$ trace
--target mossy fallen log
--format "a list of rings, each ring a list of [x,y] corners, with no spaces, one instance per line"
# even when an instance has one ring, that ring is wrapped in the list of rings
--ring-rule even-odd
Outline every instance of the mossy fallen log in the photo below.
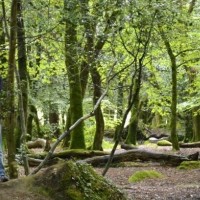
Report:
[[[114,157],[113,158],[113,163],[122,162],[139,160],[144,161],[152,161],[159,162],[166,165],[178,166],[181,162],[192,160],[185,156],[177,155],[162,153],[144,150],[142,149],[132,149],[132,150],[120,152],[115,153]],[[78,162],[84,162],[90,164],[94,166],[104,166],[107,162],[110,156],[108,155],[104,155],[106,156],[100,156],[86,159]]]
[[[72,150],[67,150],[58,152],[54,152],[51,157],[52,158],[59,157],[57,158],[66,159],[74,158],[77,159],[82,159],[97,156],[108,155],[109,153],[110,152],[91,150],[75,149],[70,149]],[[28,154],[27,156],[30,158],[40,159],[44,159],[46,157],[47,153],[48,152],[41,152],[43,153],[35,154]]]
[[[123,144],[125,143],[121,144],[121,149],[129,150],[134,149],[138,149],[138,147],[134,145],[128,144]]]
[[[77,150],[73,149],[71,150],[67,150],[59,152],[57,152],[53,153],[51,157],[47,163],[46,162],[46,166],[50,166],[54,164],[56,164],[62,161],[63,160],[70,159],[81,160],[87,158],[95,157],[96,156],[109,155],[109,152],[97,151],[91,150],[75,149]],[[47,154],[47,152],[41,152],[43,153],[35,154],[28,154],[28,158],[29,166],[34,167],[34,166],[38,166],[43,160]]]
[[[182,148],[200,148],[200,142],[195,142],[191,143],[179,143],[179,146]]]

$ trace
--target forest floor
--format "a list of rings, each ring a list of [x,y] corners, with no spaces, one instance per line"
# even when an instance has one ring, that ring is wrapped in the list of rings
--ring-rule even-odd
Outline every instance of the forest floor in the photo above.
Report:
[[[165,166],[158,163],[152,162],[143,162],[137,163],[137,166],[131,167],[115,167],[110,168],[106,175],[107,179],[111,180],[114,183],[121,189],[125,192],[130,200],[191,200],[200,200],[200,169],[186,170],[180,170],[175,167]],[[135,183],[129,183],[128,179],[131,175],[137,171],[141,171],[142,170],[155,170],[163,174],[165,176],[160,179],[150,179]],[[155,151],[170,153],[187,155],[200,151],[200,148],[186,149],[182,149],[178,152],[171,151],[171,147],[158,147],[153,149]],[[151,150],[152,148],[141,146],[138,148],[143,148]],[[103,169],[99,168],[95,168],[98,172],[102,172]]]
[[[125,167],[111,167],[106,174],[106,178],[111,181],[127,194],[129,200],[200,200],[200,169],[186,170],[181,170],[174,167],[165,166],[158,163],[152,162],[139,162],[133,166],[128,165]],[[22,188],[17,187],[13,187],[13,181],[9,181],[5,183],[0,183],[0,200],[40,200],[47,199],[39,195],[32,194]],[[128,179],[131,175],[137,171],[145,170],[149,170],[151,169],[156,170],[164,175],[164,177],[160,179],[152,179],[146,180],[136,183],[129,183]],[[157,147],[152,150],[161,152],[169,153],[173,153],[187,155],[200,151],[200,148],[186,149],[182,149],[178,152],[172,152],[170,147]],[[94,168],[98,173],[102,172],[103,168]],[[151,147],[141,146],[138,148],[152,149]]]

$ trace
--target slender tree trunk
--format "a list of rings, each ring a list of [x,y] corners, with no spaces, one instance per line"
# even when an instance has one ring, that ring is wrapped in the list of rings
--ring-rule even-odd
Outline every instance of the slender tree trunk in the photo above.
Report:
[[[131,144],[136,145],[137,141],[137,134],[138,126],[139,110],[139,97],[140,87],[141,79],[141,75],[138,75],[138,76],[135,81],[134,85],[134,89],[133,94],[134,95],[133,106],[131,112],[131,117],[128,129],[128,133],[125,142],[127,144]]]
[[[123,81],[120,80],[118,83],[117,94],[117,119],[121,119],[123,115],[123,101],[124,97],[123,86]]]
[[[177,121],[177,71],[176,58],[173,53],[171,46],[164,32],[160,28],[160,33],[163,41],[165,45],[167,51],[171,62],[171,70],[172,86],[172,90],[171,107],[171,137],[172,145],[174,150],[179,150],[179,146],[178,139],[176,131]]]
[[[28,93],[27,74],[27,58],[26,53],[25,34],[23,18],[22,9],[22,4],[21,0],[18,0],[17,7],[18,16],[17,19],[17,38],[18,46],[17,44],[18,50],[18,69],[20,82],[18,87],[20,88],[22,95],[22,101],[23,106],[24,118],[25,128],[27,126],[28,98]],[[21,129],[21,124],[23,120],[22,121],[21,116],[19,113],[18,119],[19,117],[18,124],[17,122],[18,127],[16,131],[16,148],[20,149],[21,136],[23,131]],[[20,104],[19,102],[19,106],[20,108]]]
[[[104,133],[104,123],[103,114],[101,109],[101,105],[100,104],[95,112],[96,129],[93,144],[92,149],[97,150],[102,150],[102,145]],[[102,94],[101,89],[101,79],[99,74],[95,67],[91,70],[91,74],[93,83],[94,90],[93,99],[93,104],[95,105]]]
[[[77,120],[83,116],[82,97],[82,96],[79,67],[78,61],[77,50],[77,31],[76,33],[77,24],[76,19],[72,18],[66,17],[65,22],[66,22],[65,33],[65,63],[67,68],[69,85],[70,87],[70,106],[71,120],[71,124],[74,124]],[[70,148],[73,149],[85,149],[85,144],[83,128],[83,123],[82,121],[71,133],[71,139]],[[77,1],[69,5],[69,1],[65,0],[65,11],[69,16],[70,12],[75,18],[76,5]]]
[[[189,111],[185,114],[184,122],[185,120],[185,134],[184,141],[185,143],[188,142],[192,141],[193,135],[193,118],[192,113],[193,112]]]
[[[130,122],[128,128],[128,132],[125,142],[127,144],[131,144],[136,145],[137,143],[137,138],[138,122],[138,111],[139,101],[135,101],[133,105],[134,105],[131,111],[131,117]]]
[[[195,114],[199,109],[200,108],[197,108],[193,110],[193,116],[194,114],[193,118],[193,136],[192,141],[195,142],[200,141],[200,114]]]
[[[15,146],[15,137],[14,133],[15,127],[15,109],[14,88],[14,82],[15,62],[16,42],[17,22],[17,0],[12,0],[11,13],[10,35],[9,48],[8,69],[8,73],[7,94],[7,99],[9,111],[8,110],[7,121],[7,136],[8,156],[8,160],[9,172],[10,178],[17,178],[18,176],[17,168],[17,164],[15,160],[16,147]]]
[[[17,26],[17,30],[18,48],[18,65],[19,73],[21,84],[22,93],[23,101],[23,107],[24,111],[25,123],[27,122],[27,116],[28,98],[28,92],[27,73],[27,60],[26,51],[25,34],[24,23],[23,19],[22,10],[22,4],[21,0],[18,0],[18,4],[17,9],[18,9]]]
[[[68,130],[70,128],[71,124],[71,116],[70,107],[67,112],[67,114],[66,125],[65,130]],[[67,147],[67,149],[70,145],[70,140],[71,136],[70,138],[71,133],[69,133],[63,140],[63,145],[62,143],[63,147]]]
[[[0,52],[0,100],[0,124],[3,128],[2,130],[4,130],[4,119],[6,114],[6,87],[5,89],[6,83],[6,75],[7,71],[6,66],[8,62],[7,57],[7,52],[4,50],[2,49],[6,49],[5,46],[6,38],[6,34],[4,30],[5,30],[5,25],[3,22],[3,20],[5,16],[3,13],[3,9],[1,10],[0,19],[1,17],[0,24],[0,46],[2,50]],[[5,134],[2,134],[3,140],[5,140]],[[4,1],[2,1],[2,4],[4,4]],[[4,133],[4,131],[1,132]],[[5,132],[6,134],[6,131]]]
[[[38,116],[37,110],[35,106],[31,105],[30,106],[30,111],[27,122],[27,132],[30,136],[30,141],[32,138],[32,127],[33,119],[36,125],[37,133],[39,138],[42,138],[43,137],[43,133],[42,135],[40,127],[40,122]]]

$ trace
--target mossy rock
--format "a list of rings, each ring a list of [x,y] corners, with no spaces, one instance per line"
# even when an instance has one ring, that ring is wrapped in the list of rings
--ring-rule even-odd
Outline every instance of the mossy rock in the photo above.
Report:
[[[151,179],[162,178],[163,176],[162,174],[154,170],[144,170],[142,171],[138,171],[133,174],[129,179],[129,182],[132,183],[141,181],[147,179]]]
[[[157,145],[160,146],[172,146],[172,143],[166,140],[161,140],[157,142]]]
[[[79,164],[69,161],[63,164],[59,164],[51,167],[39,174],[34,176],[32,183],[35,187],[32,189],[39,191],[48,197],[50,197],[55,200],[97,200],[125,200],[126,198],[122,192],[116,187],[111,183],[107,181],[104,177],[98,174],[94,171],[92,167],[86,164]]]
[[[190,170],[193,169],[199,169],[200,167],[200,161],[183,161],[178,167],[178,169]]]

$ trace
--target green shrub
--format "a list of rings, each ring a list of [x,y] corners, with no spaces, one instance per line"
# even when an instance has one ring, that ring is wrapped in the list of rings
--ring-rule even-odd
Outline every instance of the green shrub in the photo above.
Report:
[[[145,170],[143,171],[138,171],[133,174],[129,179],[129,182],[132,183],[141,181],[145,179],[149,179],[162,178],[163,176],[162,174],[154,170]]]

